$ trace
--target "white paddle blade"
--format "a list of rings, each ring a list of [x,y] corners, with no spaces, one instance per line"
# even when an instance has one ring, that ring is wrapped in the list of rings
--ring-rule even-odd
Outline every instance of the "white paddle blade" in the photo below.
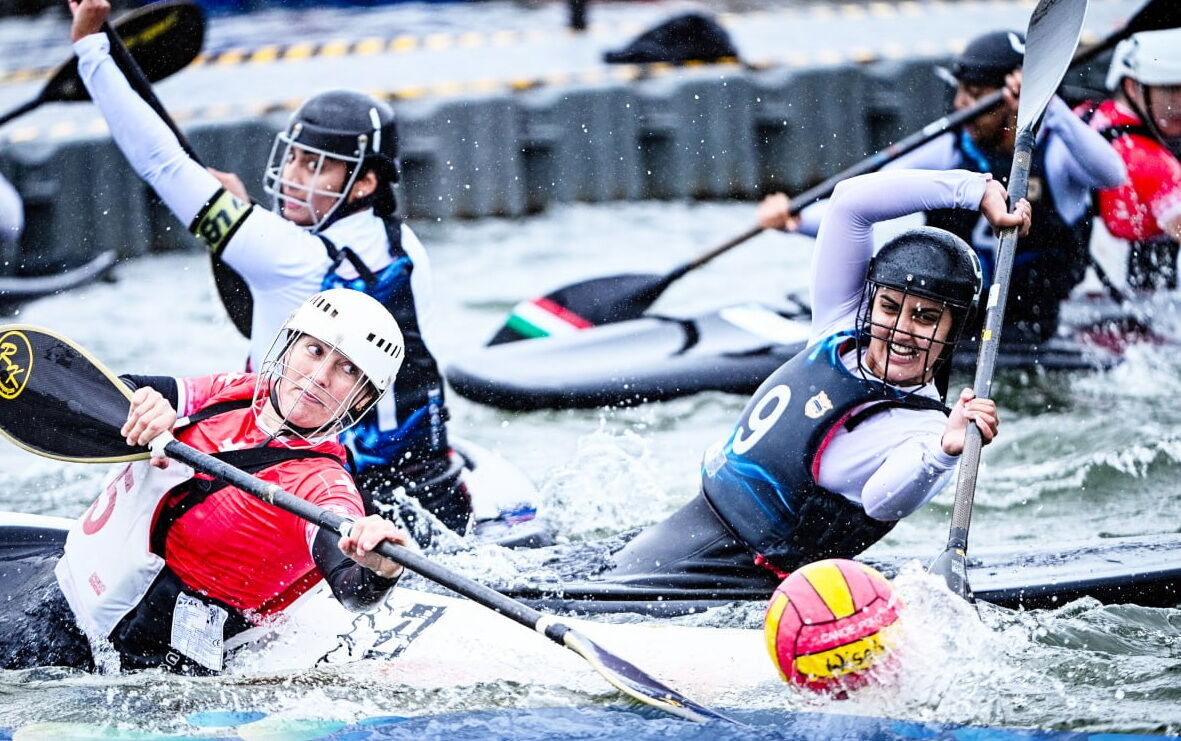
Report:
[[[1087,11],[1088,0],[1041,0],[1032,13],[1026,35],[1026,54],[1024,59],[1022,85],[1018,111],[1018,130],[1031,128],[1041,116],[1069,68],[1080,38]]]

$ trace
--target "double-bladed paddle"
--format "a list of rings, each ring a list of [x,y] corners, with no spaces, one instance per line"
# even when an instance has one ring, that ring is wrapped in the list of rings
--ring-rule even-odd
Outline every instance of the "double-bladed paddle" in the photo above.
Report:
[[[573,283],[536,299],[522,302],[515,307],[504,325],[487,344],[494,345],[639,318],[671,284],[688,273],[761,233],[762,227],[755,226],[665,274],[634,273],[605,276]],[[837,184],[846,179],[877,170],[889,162],[993,109],[1003,101],[1003,90],[997,90],[964,110],[942,117],[918,131],[798,195],[792,199],[791,214],[796,215],[811,203],[829,197]],[[1181,26],[1181,3],[1176,0],[1148,0],[1122,27],[1098,43],[1078,52],[1070,62],[1073,67],[1089,61],[1132,34]]]
[[[1087,0],[1040,0],[1031,17],[1026,36],[1026,49],[1021,96],[1019,100],[1015,150],[1008,188],[1011,208],[1026,195],[1036,132],[1045,110],[1066,72],[1078,43],[1087,9]],[[950,534],[946,549],[932,564],[930,571],[942,577],[953,592],[971,602],[973,598],[967,577],[966,553],[968,533],[983,440],[976,425],[969,422],[960,461]],[[990,398],[991,389],[1013,261],[1018,239],[1018,228],[1010,227],[1002,231],[993,282],[989,289],[973,392],[977,398]]]
[[[84,349],[52,331],[26,325],[0,326],[0,432],[24,449],[45,457],[87,463],[144,459],[151,454],[148,448],[128,446],[120,431],[127,418],[132,392]],[[684,696],[562,622],[438,564],[413,551],[387,542],[376,549],[383,555],[441,585],[534,630],[583,657],[606,680],[629,697],[677,716],[696,721],[735,721]],[[209,475],[222,479],[270,504],[340,536],[348,534],[352,522],[180,442],[167,433],[153,442],[153,449]]]
[[[188,66],[200,52],[204,40],[205,19],[200,7],[189,0],[166,0],[131,11],[114,22],[113,27],[149,80],[159,81]],[[89,100],[89,95],[78,75],[77,57],[55,67],[40,93],[30,101],[0,116],[0,126],[48,102],[68,102]]]

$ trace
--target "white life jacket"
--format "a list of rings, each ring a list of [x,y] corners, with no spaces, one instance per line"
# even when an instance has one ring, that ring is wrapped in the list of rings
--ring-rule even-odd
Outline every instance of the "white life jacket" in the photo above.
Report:
[[[164,559],[151,551],[151,532],[156,513],[164,496],[176,486],[193,477],[193,469],[173,460],[165,469],[153,468],[146,459],[126,464],[108,477],[102,493],[71,528],[67,536],[64,555],[55,568],[58,583],[81,628],[92,637],[107,638],[122,619],[137,606],[165,565]]]

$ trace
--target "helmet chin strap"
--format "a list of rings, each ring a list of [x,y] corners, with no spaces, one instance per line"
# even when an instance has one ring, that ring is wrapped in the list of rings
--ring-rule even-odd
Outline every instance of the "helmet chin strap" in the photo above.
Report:
[[[376,195],[372,192],[368,192],[364,195],[350,199],[348,193],[343,197],[330,215],[316,231],[322,231],[337,222],[349,216],[375,207]]]

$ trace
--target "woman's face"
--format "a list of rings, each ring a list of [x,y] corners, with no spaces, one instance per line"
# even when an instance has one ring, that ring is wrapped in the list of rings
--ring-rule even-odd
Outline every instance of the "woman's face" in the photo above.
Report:
[[[278,412],[290,426],[306,429],[318,429],[335,424],[347,410],[357,408],[371,392],[366,377],[348,358],[321,341],[308,335],[301,335],[285,353],[283,376],[278,385]]]
[[[870,338],[864,363],[871,373],[887,383],[900,386],[922,385],[930,380],[934,366],[950,333],[953,321],[952,315],[942,303],[890,288],[882,287],[875,292],[871,312]]]
[[[1158,130],[1168,139],[1176,139],[1181,138],[1181,85],[1156,85],[1144,88],[1145,108],[1149,111]]]
[[[287,160],[282,164],[280,192],[285,198],[280,199],[283,217],[301,226],[311,226],[330,212],[340,199],[340,194],[348,174],[348,165],[344,161],[330,157],[324,157],[293,145],[288,150]]]

